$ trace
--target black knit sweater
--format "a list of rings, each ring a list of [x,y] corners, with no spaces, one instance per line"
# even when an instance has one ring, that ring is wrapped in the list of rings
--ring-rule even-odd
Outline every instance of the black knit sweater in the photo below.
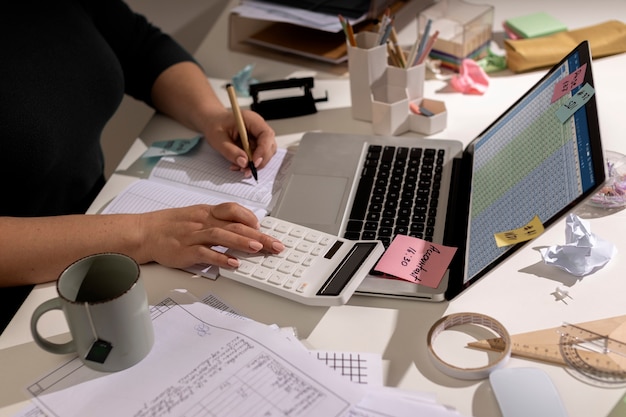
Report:
[[[19,216],[39,216],[84,213],[104,183],[103,171],[104,163],[100,143],[102,129],[118,107],[125,93],[150,104],[151,86],[160,73],[174,63],[193,60],[191,56],[169,37],[150,24],[143,16],[135,14],[120,0],[19,0],[0,7],[0,179],[2,186],[0,193],[0,215]],[[0,334],[27,292],[27,288],[0,289]]]
[[[151,25],[144,17],[135,14],[120,0],[21,0],[0,8],[0,158],[0,177],[4,183],[0,215],[25,216],[53,215],[84,212],[99,190],[103,173],[103,159],[99,142],[102,129],[118,107],[124,93],[149,103],[152,84],[161,72],[173,63],[193,59],[170,38]]]

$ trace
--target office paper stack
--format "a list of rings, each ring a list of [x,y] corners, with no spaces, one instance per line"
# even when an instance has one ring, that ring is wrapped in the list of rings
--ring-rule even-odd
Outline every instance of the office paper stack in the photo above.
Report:
[[[412,417],[419,415],[460,417],[458,412],[437,402],[432,393],[412,392],[380,386],[367,386],[350,381],[315,358],[291,332],[244,318],[218,299],[206,296],[202,302],[185,293],[172,292],[170,296],[150,309],[155,329],[155,345],[151,353],[140,363],[124,371],[111,373],[100,373],[82,365],[80,359],[63,360],[58,367],[47,372],[44,377],[27,388],[33,396],[33,403],[20,413],[20,417],[34,415],[88,415],[94,417],[119,415],[148,416],[166,415],[170,416],[259,417],[271,415],[349,417]]]
[[[346,17],[354,19],[364,17],[375,19],[383,13],[386,8],[391,6],[396,0],[337,0],[330,2],[322,2],[318,0],[302,0],[295,2],[292,0],[263,0],[265,2],[294,7],[309,11],[313,11],[325,14],[336,16],[340,14]]]
[[[432,4],[433,0],[356,0],[337,2],[318,2],[311,0],[303,2],[294,2],[287,0],[265,1],[242,0],[240,5],[232,10],[229,17],[229,48],[241,52],[256,54],[262,54],[267,58],[290,61],[302,57],[308,58],[307,66],[311,67],[318,61],[326,64],[344,64],[347,60],[347,51],[345,38],[337,17],[339,13],[350,21],[358,31],[373,29],[375,21],[388,6],[395,17],[395,25],[398,30],[407,25],[415,22],[415,16],[428,5]],[[337,73],[344,73],[346,69],[338,65]],[[315,7],[306,9],[313,6],[308,3],[315,3]],[[324,66],[324,70],[329,70],[329,66]],[[326,9],[326,13],[319,12]]]

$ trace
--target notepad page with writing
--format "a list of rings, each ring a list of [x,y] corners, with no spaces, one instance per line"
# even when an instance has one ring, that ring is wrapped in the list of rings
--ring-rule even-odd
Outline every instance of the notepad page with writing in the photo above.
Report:
[[[230,201],[236,201],[248,206],[252,205],[262,207],[267,209],[285,177],[290,158],[286,149],[280,148],[264,168],[258,170],[258,183],[252,177],[243,178],[241,172],[231,170],[231,163],[207,144],[203,142],[198,148],[188,154],[162,157],[152,171],[149,180],[157,182],[175,183],[177,187],[203,192],[207,192],[213,195],[228,197]]]

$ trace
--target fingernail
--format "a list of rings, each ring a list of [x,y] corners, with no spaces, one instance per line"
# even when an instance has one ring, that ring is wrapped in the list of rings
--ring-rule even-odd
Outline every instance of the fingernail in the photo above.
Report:
[[[236,160],[236,163],[242,168],[246,168],[248,164],[248,162],[246,158],[242,157],[238,157]]]
[[[273,242],[272,245],[272,249],[276,252],[281,252],[284,250],[285,246],[280,242]]]
[[[263,247],[262,243],[261,243],[257,241],[250,241],[249,246],[252,250],[257,251],[261,250]]]
[[[261,157],[254,161],[254,163],[255,167],[259,167],[263,160],[263,158]]]
[[[229,266],[233,267],[234,268],[238,268],[240,263],[239,264],[239,260],[235,258],[228,258],[227,262]]]

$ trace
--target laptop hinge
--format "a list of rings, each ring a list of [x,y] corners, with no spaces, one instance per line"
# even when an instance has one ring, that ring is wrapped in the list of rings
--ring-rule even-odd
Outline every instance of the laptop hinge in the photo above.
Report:
[[[450,264],[449,269],[450,278],[448,287],[446,291],[446,298],[448,300],[458,294],[463,289],[463,279],[466,247],[467,231],[469,219],[470,186],[471,178],[471,168],[472,154],[465,151],[462,158],[456,158],[453,160],[450,196],[448,202],[446,222],[444,237],[444,244],[447,246],[457,247],[457,250]]]

